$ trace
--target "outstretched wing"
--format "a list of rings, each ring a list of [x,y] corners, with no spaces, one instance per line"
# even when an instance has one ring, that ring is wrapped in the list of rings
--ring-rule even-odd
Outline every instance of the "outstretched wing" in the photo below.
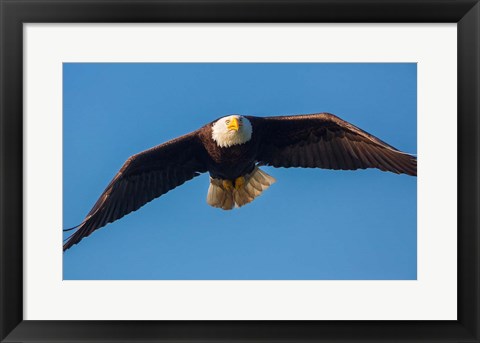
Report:
[[[417,162],[415,157],[400,151],[361,129],[329,113],[306,115],[271,117],[246,117],[251,121],[260,143],[257,159],[259,163],[276,167],[296,167],[353,170],[358,169],[375,168],[396,173],[403,173],[414,176],[417,174]]]
[[[191,133],[144,151],[129,158],[106,188],[84,220],[77,228],[76,232],[68,238],[63,247],[64,251],[76,244],[83,238],[88,236],[94,231],[136,210],[147,203],[206,171],[206,167],[202,162],[201,156],[205,153],[196,131]]]

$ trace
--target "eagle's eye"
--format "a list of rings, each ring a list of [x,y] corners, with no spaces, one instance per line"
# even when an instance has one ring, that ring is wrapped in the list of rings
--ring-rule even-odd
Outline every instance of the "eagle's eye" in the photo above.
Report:
[[[226,124],[229,125],[230,124],[230,120],[226,120]]]

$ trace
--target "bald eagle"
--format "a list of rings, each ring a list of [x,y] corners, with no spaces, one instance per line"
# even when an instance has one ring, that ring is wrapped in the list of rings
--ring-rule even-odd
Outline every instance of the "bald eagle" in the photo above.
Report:
[[[260,169],[262,165],[277,167],[321,168],[339,170],[350,170],[374,168],[395,173],[416,176],[417,161],[414,156],[400,151],[370,134],[332,114],[319,113],[306,115],[262,117],[231,115],[216,120],[195,131],[131,156],[108,185],[81,224],[65,231],[77,229],[64,243],[64,251],[76,244],[96,230],[119,219],[149,202],[202,173],[209,172],[210,183],[207,195],[207,204],[227,211],[242,206],[252,201],[274,183],[275,179]]]

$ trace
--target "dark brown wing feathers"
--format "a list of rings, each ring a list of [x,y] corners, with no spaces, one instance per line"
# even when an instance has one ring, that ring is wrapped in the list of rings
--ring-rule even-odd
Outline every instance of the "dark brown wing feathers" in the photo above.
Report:
[[[416,175],[416,158],[398,150],[372,135],[345,121],[329,113],[320,113],[318,114],[262,118],[254,117],[247,117],[253,124],[255,134],[260,135],[260,150],[257,158],[260,164],[269,165],[276,167],[296,167],[353,170],[358,169],[375,168],[396,173],[404,173],[410,175]]]
[[[203,154],[203,147],[197,137],[197,133],[193,132],[130,157],[106,188],[81,224],[77,227],[77,231],[67,239],[63,247],[64,251],[77,243],[83,238],[88,236],[94,231],[114,221],[139,208],[154,199],[166,193],[176,187],[206,171],[206,168],[199,157]]]

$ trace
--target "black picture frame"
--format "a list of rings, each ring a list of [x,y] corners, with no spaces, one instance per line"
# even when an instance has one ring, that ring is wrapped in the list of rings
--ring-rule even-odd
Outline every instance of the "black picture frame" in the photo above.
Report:
[[[1,42],[0,172],[0,342],[180,342],[243,341],[265,342],[396,341],[480,342],[479,231],[479,194],[480,50],[480,5],[478,0],[279,0],[179,0],[97,0],[0,0]],[[29,321],[23,320],[23,157],[23,23],[52,23],[56,22],[108,23],[141,22],[391,22],[457,23],[458,33],[458,271],[458,320],[452,321]]]

